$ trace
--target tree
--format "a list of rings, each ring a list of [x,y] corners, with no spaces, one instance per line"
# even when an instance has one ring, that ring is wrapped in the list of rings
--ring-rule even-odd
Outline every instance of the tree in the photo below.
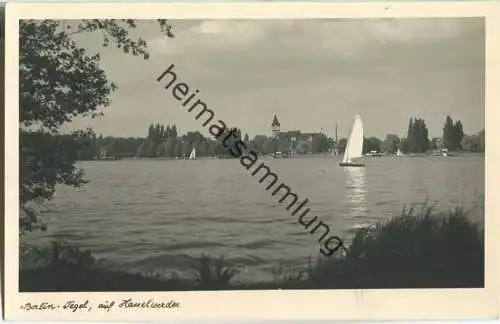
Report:
[[[166,135],[167,133],[164,125],[161,125],[160,132],[161,135],[160,142],[164,142],[165,141],[167,136]],[[167,127],[168,129],[168,126]]]
[[[401,138],[400,141],[400,150],[405,153],[409,153],[410,152],[409,147],[409,142],[407,138]]]
[[[166,155],[170,157],[174,157],[176,154],[176,148],[178,140],[178,138],[173,136],[169,136],[166,141],[165,144],[165,151]]]
[[[480,140],[480,149],[483,153],[485,150],[485,131],[483,128],[483,130],[479,132]]]
[[[193,145],[186,141],[184,137],[182,139],[181,137],[182,145],[182,155],[187,156],[189,155],[193,148]]]
[[[183,154],[184,150],[184,145],[181,139],[179,137],[176,141],[175,150],[175,156],[179,156]]]
[[[205,140],[202,144],[200,148],[200,151],[202,155],[210,155],[210,140]]]
[[[151,139],[147,139],[143,141],[143,142],[139,147],[137,152],[137,156],[151,158],[156,156],[156,145]]]
[[[327,141],[327,146],[328,150],[332,151],[336,148],[336,144],[334,139],[332,138],[328,138]]]
[[[452,151],[460,150],[463,137],[464,137],[463,126],[460,120],[453,124],[453,119],[447,115],[445,124],[443,128],[443,146],[449,150]]]
[[[438,150],[442,148],[442,145],[441,138],[435,137],[431,139],[431,149],[434,150]]]
[[[162,144],[156,145],[155,150],[155,157],[164,157],[166,154],[166,149],[164,143],[160,143]]]
[[[363,145],[363,153],[365,153],[373,151],[379,152],[381,149],[382,141],[379,139],[375,137],[371,137],[369,138],[364,138]]]
[[[474,134],[472,135],[467,135],[463,137],[462,141],[461,146],[465,151],[472,152],[480,152],[481,150],[481,138],[479,134]]]
[[[168,137],[171,137],[171,131],[172,133],[170,126],[171,125],[166,125],[168,126],[164,127],[163,136],[163,141],[166,141]]]
[[[410,118],[410,120],[408,132],[408,136],[405,142],[405,152],[416,153],[423,153],[427,151],[430,146],[430,142],[428,138],[428,130],[423,119],[415,118],[416,119]]]
[[[347,139],[345,138],[341,138],[343,139],[340,139],[337,147],[340,154],[344,153],[345,150],[347,145]]]
[[[118,87],[109,81],[100,66],[100,54],[89,55],[86,50],[77,46],[70,35],[100,30],[103,34],[103,47],[113,42],[126,53],[140,55],[145,59],[149,58],[146,42],[142,39],[132,40],[127,30],[136,27],[135,21],[130,19],[122,20],[108,19],[106,20],[83,20],[78,25],[61,27],[61,22],[50,20],[37,21],[31,20],[20,20],[19,25],[19,93],[20,115],[20,205],[25,210],[30,222],[36,222],[36,216],[27,208],[27,203],[38,198],[43,200],[52,198],[57,183],[78,187],[86,183],[83,172],[74,165],[83,148],[77,145],[79,137],[90,135],[90,130],[73,132],[62,138],[60,126],[69,122],[76,116],[98,117],[103,114],[98,109],[109,107],[111,101],[110,96]],[[160,27],[167,37],[173,37],[170,26],[165,19],[158,19]]]
[[[169,136],[176,138],[177,138],[178,134],[177,128],[175,124],[174,123],[170,129],[170,133]]]
[[[417,119],[417,132],[416,132],[418,136],[416,140],[417,145],[416,150],[419,153],[424,153],[428,151],[430,147],[430,142],[428,136],[428,130],[425,123],[425,120],[421,119]]]
[[[252,149],[256,152],[261,153],[259,152],[264,152],[264,144],[267,138],[265,135],[256,135],[252,141]]]
[[[235,147],[235,143],[242,140],[241,130],[235,127],[228,127],[225,132],[219,135],[216,142],[216,154],[220,157],[234,157],[233,154],[237,151]]]
[[[407,132],[406,145],[407,152],[413,152],[414,148],[413,139],[414,135],[412,134],[413,130],[413,118],[410,118],[409,124]]]
[[[263,144],[263,148],[262,152],[266,154],[278,152],[278,147],[277,140],[273,138],[269,137],[266,137]]]
[[[456,150],[460,150],[462,147],[461,142],[462,144],[462,140],[464,137],[463,126],[460,120],[456,122],[453,129],[453,138],[455,142],[455,148]]]
[[[279,137],[277,140],[277,151],[282,152],[287,152],[290,148],[290,140],[286,137]]]
[[[99,143],[95,133],[91,129],[90,131],[76,141],[78,141],[78,145],[82,145],[82,149],[78,155],[78,160],[93,160],[98,156],[100,149]]]
[[[154,136],[154,126],[155,125],[151,124],[148,129],[148,133],[147,137],[148,139],[152,139]]]
[[[296,152],[299,154],[307,154],[311,152],[311,146],[309,142],[305,141],[300,141],[296,149]]]
[[[313,153],[318,153],[327,152],[328,150],[328,139],[326,135],[319,133],[321,134],[315,134],[312,139],[312,147],[311,149]]]
[[[147,137],[144,141],[144,145],[140,146],[137,152],[138,156],[151,158],[156,157],[161,157],[169,154],[166,152],[172,152],[172,149],[168,150],[166,142],[168,138],[173,137],[167,135],[173,133],[169,125],[165,126],[158,123],[154,124],[151,124],[148,129],[148,133]]]
[[[387,134],[385,139],[382,143],[381,146],[382,150],[388,153],[392,154],[396,153],[400,144],[400,139],[398,135],[394,134]]]

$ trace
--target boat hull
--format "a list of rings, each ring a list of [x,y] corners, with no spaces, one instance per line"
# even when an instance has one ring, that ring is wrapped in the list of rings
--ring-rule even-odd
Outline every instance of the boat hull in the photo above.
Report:
[[[346,162],[346,163],[341,162],[340,161],[339,166],[344,167],[365,167],[365,165],[361,163],[350,163]]]

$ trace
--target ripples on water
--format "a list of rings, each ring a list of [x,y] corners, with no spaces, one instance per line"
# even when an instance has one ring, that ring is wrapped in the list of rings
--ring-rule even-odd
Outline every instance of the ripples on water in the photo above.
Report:
[[[318,236],[308,234],[270,193],[235,160],[152,161],[146,160],[84,162],[80,164],[91,182],[81,189],[59,187],[44,216],[49,225],[49,231],[42,236],[46,239],[62,238],[93,251],[95,255],[124,268],[159,271],[186,270],[188,257],[207,253],[214,256],[223,255],[228,259],[247,266],[241,277],[247,280],[269,280],[271,275],[270,268],[279,264],[306,265],[309,258],[319,256]],[[459,205],[472,206],[478,195],[484,195],[484,156],[461,157],[379,157],[365,160],[366,168],[340,168],[336,157],[300,158],[289,160],[264,160],[273,170],[302,200],[309,197],[310,213],[329,225],[332,234],[347,238],[351,235],[349,230],[359,224],[369,224],[399,214],[404,206],[427,201],[439,201],[437,208],[443,210]],[[482,214],[475,219],[482,220]]]

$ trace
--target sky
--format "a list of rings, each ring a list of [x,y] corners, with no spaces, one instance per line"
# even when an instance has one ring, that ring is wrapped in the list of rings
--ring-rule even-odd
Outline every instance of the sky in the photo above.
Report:
[[[197,98],[204,101],[225,124],[236,126],[251,137],[258,134],[270,135],[273,115],[277,114],[282,130],[300,130],[305,133],[322,131],[333,137],[338,123],[339,138],[347,136],[355,115],[359,114],[363,120],[365,136],[384,137],[389,133],[405,136],[410,116],[426,119],[430,137],[441,136],[446,115],[463,122],[465,133],[475,133],[484,128],[484,71],[485,67],[484,22],[481,18],[407,18],[401,19],[225,20],[171,20],[176,38],[166,39],[154,21],[140,21],[131,36],[140,36],[148,42],[151,58],[147,60],[125,54],[118,49],[101,47],[102,37],[100,33],[76,34],[74,40],[91,54],[101,53],[103,68],[109,78],[120,87],[112,96],[112,106],[103,109],[104,117],[97,120],[77,119],[68,128],[93,127],[98,134],[114,136],[146,136],[150,123],[175,124],[180,133],[197,130],[209,135],[205,128],[156,79],[172,63],[179,82],[185,82],[191,90],[198,89]]]

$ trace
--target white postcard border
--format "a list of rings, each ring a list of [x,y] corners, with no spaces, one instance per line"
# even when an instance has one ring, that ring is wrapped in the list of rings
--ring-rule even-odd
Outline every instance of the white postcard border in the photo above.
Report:
[[[500,115],[500,76],[499,69],[500,47],[500,4],[493,2],[485,2],[341,3],[285,3],[267,2],[263,3],[91,3],[74,3],[70,4],[54,3],[8,3],[6,10],[6,68],[5,97],[6,101],[5,124],[6,161],[5,174],[5,198],[6,232],[5,317],[10,320],[133,320],[194,319],[198,318],[215,319],[345,319],[368,320],[395,319],[492,319],[498,317],[498,273],[500,269],[498,262],[499,232],[499,191],[495,184],[500,179],[498,171],[500,149],[494,142]],[[264,19],[330,18],[477,17],[486,17],[486,153],[485,236],[485,289],[354,290],[254,291],[131,293],[18,293],[18,234],[19,168],[18,49],[18,19],[33,19],[130,18],[139,19],[158,18],[160,15],[170,19],[236,19],[241,18]],[[39,303],[45,301],[59,304],[72,299],[80,301],[88,300],[94,304],[112,299],[118,301],[129,297],[138,300],[174,300],[180,303],[181,308],[158,310],[136,310],[118,309],[108,312],[94,310],[85,313],[62,310],[25,312],[19,307],[26,302]]]

